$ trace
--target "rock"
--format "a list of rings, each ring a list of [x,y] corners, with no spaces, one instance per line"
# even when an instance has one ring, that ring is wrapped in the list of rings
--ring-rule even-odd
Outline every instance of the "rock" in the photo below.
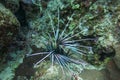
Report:
[[[81,78],[83,78],[83,80],[119,80],[120,78],[119,73],[120,75],[120,71],[116,65],[114,61],[115,60],[111,60],[106,66],[106,68],[101,70],[97,70],[93,69],[89,70],[87,69],[83,71],[80,75]]]
[[[107,76],[105,71],[103,70],[83,70],[85,71],[81,73],[80,76],[83,80],[109,80],[108,76]]]
[[[106,69],[107,73],[106,74],[110,73],[109,74],[110,79],[108,80],[119,80],[120,78],[119,73],[120,75],[120,71],[114,61],[115,60],[112,60],[107,64]]]
[[[114,60],[118,68],[120,69],[120,49],[119,51],[120,47],[120,44],[116,44],[115,46],[116,54],[114,58]]]
[[[18,27],[19,29],[20,24],[18,20],[16,18],[12,13],[11,11],[7,9],[1,4],[0,5],[0,48],[6,46],[7,46],[11,43],[13,42],[15,37],[18,32]]]

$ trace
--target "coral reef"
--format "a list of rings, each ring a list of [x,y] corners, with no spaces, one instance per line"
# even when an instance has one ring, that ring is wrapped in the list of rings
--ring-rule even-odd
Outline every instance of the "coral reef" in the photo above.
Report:
[[[0,3],[0,55],[1,53],[0,60],[0,80],[58,80],[91,80],[95,79],[102,80],[102,79],[109,80],[111,79],[116,80],[120,77],[116,74],[119,74],[120,63],[119,57],[120,53],[119,51],[120,37],[119,39],[120,34],[119,29],[120,31],[120,9],[119,0],[114,1],[110,0],[2,0]],[[28,55],[30,57],[24,57]],[[82,65],[78,64],[82,62]],[[59,74],[63,72],[65,74]],[[45,51],[48,52],[46,55]],[[35,69],[34,67],[35,64]]]
[[[48,2],[46,10],[40,12],[43,13],[42,17],[37,19],[32,20],[29,22],[32,29],[36,30],[32,32],[31,33],[32,37],[31,38],[32,42],[31,44],[36,46],[38,48],[43,49],[43,44],[44,38],[41,37],[42,33],[40,32],[49,32],[53,30],[51,29],[50,28],[50,22],[51,22],[47,13],[48,10],[50,12],[48,12],[53,20],[54,21],[52,21],[54,25],[57,25],[58,20],[57,17],[56,17],[58,13],[56,13],[58,9],[59,6],[60,10],[60,17],[62,17],[63,18],[58,21],[62,21],[60,23],[60,30],[64,30],[65,24],[68,25],[69,27],[66,32],[72,31],[74,28],[74,27],[78,25],[79,27],[79,29],[75,30],[76,34],[78,32],[80,32],[80,35],[76,37],[86,38],[90,38],[88,37],[94,38],[98,38],[97,42],[92,44],[92,45],[94,49],[94,55],[88,54],[87,57],[84,57],[86,61],[90,62],[92,64],[97,65],[101,65],[101,69],[110,59],[110,57],[113,56],[114,52],[115,52],[113,48],[109,48],[118,41],[114,38],[113,32],[115,24],[113,21],[115,21],[115,19],[113,19],[113,15],[111,11],[110,11],[108,7],[113,8],[111,2],[111,1],[92,1],[82,1],[80,2],[76,0],[62,1],[56,0],[52,0]],[[69,25],[67,23],[70,19]],[[108,54],[111,55],[111,56],[107,56]],[[54,26],[55,28],[58,26]],[[72,17],[70,16],[75,15]],[[107,51],[111,50],[110,51],[110,52]],[[88,44],[90,43],[85,43]],[[106,2],[106,4],[104,3]],[[40,7],[42,7],[41,5]],[[73,33],[74,35],[74,32]],[[93,45],[94,44],[96,45]]]

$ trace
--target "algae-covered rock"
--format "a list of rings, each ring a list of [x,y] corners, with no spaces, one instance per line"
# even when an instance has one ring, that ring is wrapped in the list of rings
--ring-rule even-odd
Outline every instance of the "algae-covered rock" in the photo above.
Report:
[[[0,5],[0,47],[7,46],[11,43],[13,42],[15,37],[18,32],[18,29],[20,25],[18,21],[14,15],[13,15],[11,11],[7,9],[1,4]]]
[[[6,65],[5,63],[3,64],[0,63],[1,67],[0,65],[0,80],[13,80],[13,79],[15,75],[15,70],[19,65],[20,64],[23,62],[24,54],[25,56],[25,51],[23,50],[19,51],[21,50],[17,51],[15,51],[10,53],[10,55],[9,55],[12,59],[6,62]]]
[[[49,61],[44,61],[39,65],[37,67],[36,72],[34,76],[32,76],[31,80],[74,80],[76,75],[77,78],[79,78],[79,80],[83,80],[78,76],[80,74],[83,69],[84,68],[80,65],[72,64],[73,63],[69,64],[69,70],[63,69],[59,66],[60,65],[54,64],[53,67]]]

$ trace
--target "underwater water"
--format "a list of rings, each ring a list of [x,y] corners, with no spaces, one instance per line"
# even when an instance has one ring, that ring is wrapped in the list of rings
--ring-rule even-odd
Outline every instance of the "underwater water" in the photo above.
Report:
[[[120,0],[115,0],[117,1],[111,0],[0,0],[0,80],[120,80],[120,50],[119,52],[120,46]]]

